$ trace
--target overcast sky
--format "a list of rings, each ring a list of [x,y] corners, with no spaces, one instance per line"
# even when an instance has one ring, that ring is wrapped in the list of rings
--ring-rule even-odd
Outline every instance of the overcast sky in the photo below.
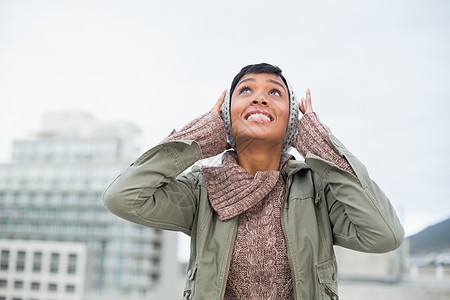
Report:
[[[212,1],[41,1],[0,0],[0,163],[9,161],[12,140],[32,135],[38,127],[43,113],[72,110],[88,112],[103,120],[124,120],[133,122],[143,130],[142,151],[160,141],[174,128],[178,129],[213,106],[223,89],[228,88],[234,75],[245,65],[264,61],[280,66],[298,94],[303,95],[307,87],[311,89],[313,106],[321,119],[346,146],[364,162],[373,178],[387,193],[402,218],[407,234],[411,234],[450,216],[450,198],[446,187],[449,181],[450,123],[450,2],[445,0],[411,1],[308,1],[223,1],[219,3]]]

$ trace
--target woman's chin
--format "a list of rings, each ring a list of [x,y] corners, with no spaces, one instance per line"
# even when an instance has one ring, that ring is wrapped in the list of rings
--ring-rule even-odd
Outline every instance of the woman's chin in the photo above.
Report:
[[[247,135],[245,136],[241,136],[238,138],[236,138],[236,144],[238,149],[249,148],[255,148],[262,149],[260,148],[271,149],[275,149],[280,148],[281,150],[282,140],[276,139],[274,137],[258,135]]]

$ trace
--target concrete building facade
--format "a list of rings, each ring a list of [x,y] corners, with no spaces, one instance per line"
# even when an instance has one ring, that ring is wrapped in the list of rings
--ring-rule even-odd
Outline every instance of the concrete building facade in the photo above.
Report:
[[[68,300],[82,300],[84,294],[85,278],[87,258],[87,251],[86,246],[80,243],[71,243],[17,240],[0,240],[1,261],[0,266],[0,300],[18,299],[31,300],[45,300],[49,299]]]
[[[151,299],[152,292],[159,281],[161,274],[162,231],[133,224],[118,218],[104,208],[102,202],[102,193],[111,181],[139,155],[140,130],[133,125],[125,122],[102,122],[85,113],[58,113],[45,115],[40,129],[32,137],[14,141],[11,163],[0,165],[0,240],[54,241],[64,243],[75,243],[85,245],[87,253],[84,292],[89,299],[112,299],[116,297],[123,299]]]

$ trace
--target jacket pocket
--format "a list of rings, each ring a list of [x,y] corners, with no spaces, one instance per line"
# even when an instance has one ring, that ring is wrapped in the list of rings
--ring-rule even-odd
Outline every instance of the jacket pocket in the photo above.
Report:
[[[197,261],[193,267],[188,269],[187,274],[187,278],[185,286],[183,293],[183,298],[181,299],[185,300],[194,299],[195,287],[195,279],[197,271],[198,263],[197,265]]]
[[[317,272],[319,283],[319,291],[320,299],[325,300],[339,300],[338,294],[337,271],[337,265],[336,258],[332,256],[332,258],[318,264],[317,267]]]

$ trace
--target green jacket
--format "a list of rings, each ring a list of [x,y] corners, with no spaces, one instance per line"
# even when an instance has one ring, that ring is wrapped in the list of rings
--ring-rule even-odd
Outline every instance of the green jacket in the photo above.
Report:
[[[287,177],[286,190],[282,213],[282,222],[293,279],[295,299],[337,299],[337,268],[333,244],[360,251],[381,253],[397,249],[403,240],[404,231],[390,202],[383,192],[370,178],[364,165],[343,146],[331,133],[329,137],[340,154],[347,159],[358,177],[315,155],[308,153],[305,159],[305,163],[293,160],[287,162],[286,173]],[[201,158],[201,149],[195,141],[170,141],[158,145],[145,153],[119,176],[115,180],[104,193],[104,205],[113,213],[132,222],[156,228],[183,232],[191,236],[191,251],[183,299],[222,299],[225,292],[228,271],[238,224],[238,216],[226,222],[220,220],[210,204],[206,185],[199,167],[194,167],[191,172],[179,175]]]

